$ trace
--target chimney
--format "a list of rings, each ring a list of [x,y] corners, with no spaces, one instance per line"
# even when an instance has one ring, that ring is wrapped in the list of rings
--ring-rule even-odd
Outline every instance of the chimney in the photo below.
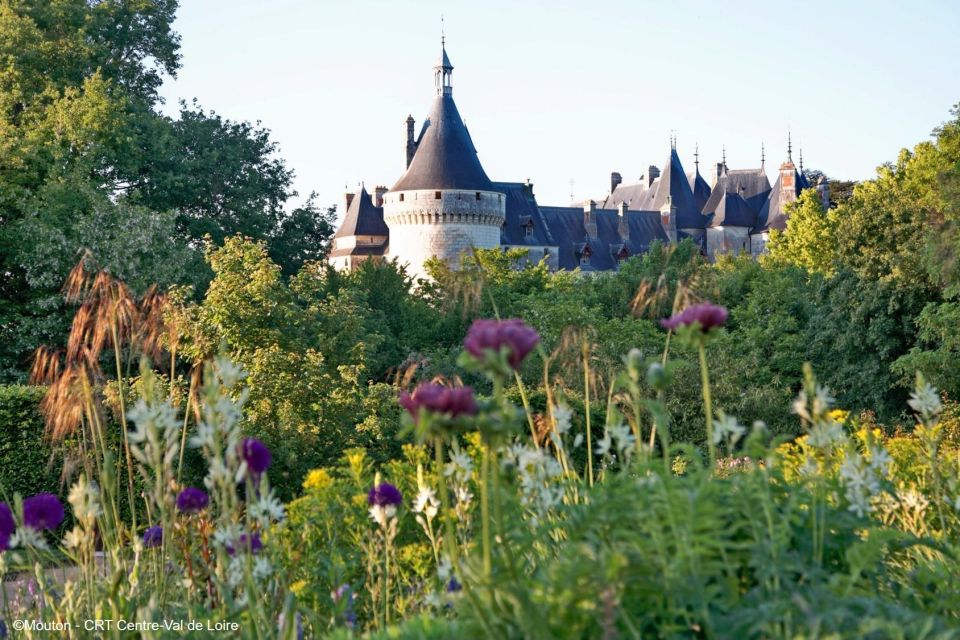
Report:
[[[589,200],[584,203],[584,217],[583,217],[586,234],[589,238],[597,238],[597,232],[596,209],[596,204],[594,200]]]
[[[620,202],[617,207],[618,217],[618,229],[619,235],[623,243],[627,243],[629,240],[629,225],[626,214],[627,214],[628,206],[627,202]]]
[[[355,196],[354,192],[348,192],[344,194],[345,201],[344,212],[348,210]]]
[[[387,187],[380,185],[375,187],[373,199],[374,205],[376,207],[383,207],[383,198],[384,194],[388,191]]]
[[[716,165],[716,171],[714,179],[714,184],[719,181],[720,177],[725,173],[725,164],[722,162],[718,162]]]
[[[830,204],[830,197],[829,182],[826,176],[821,175],[816,186],[817,191],[824,211],[828,211]]]
[[[408,115],[406,122],[406,168],[410,165],[417,148],[417,145],[414,139],[414,131],[415,121],[412,117],[412,115]]]
[[[622,183],[622,175],[618,172],[612,172],[610,178],[610,192],[613,193],[617,186]]]
[[[523,185],[523,191],[525,196],[529,199],[534,199],[533,186],[529,178],[528,177]]]
[[[670,243],[677,243],[677,233],[676,216],[677,210],[672,201],[672,196],[668,195],[664,204],[660,211],[661,213],[661,222],[665,232],[668,237]]]
[[[647,178],[647,187],[651,186],[655,179],[660,178],[660,171],[655,165],[651,165],[648,167]]]

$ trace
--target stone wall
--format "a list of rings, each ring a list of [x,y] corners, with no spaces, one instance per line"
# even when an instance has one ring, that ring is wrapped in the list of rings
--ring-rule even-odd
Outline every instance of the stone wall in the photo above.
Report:
[[[722,254],[731,254],[750,253],[750,244],[749,227],[721,226],[706,230],[707,254],[711,260]]]
[[[454,268],[459,268],[461,255],[474,248],[498,248],[500,244],[500,229],[505,217],[504,195],[496,192],[452,190],[421,190],[417,191],[389,192],[384,196],[384,219],[390,229],[390,246],[388,256],[407,266],[409,273],[415,277],[426,277],[423,265],[430,257],[438,257]]]

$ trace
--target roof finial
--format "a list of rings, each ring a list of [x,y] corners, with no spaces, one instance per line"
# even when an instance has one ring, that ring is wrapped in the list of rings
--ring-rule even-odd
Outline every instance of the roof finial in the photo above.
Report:
[[[441,15],[441,42],[442,48],[445,48],[445,25],[444,16],[442,12]]]
[[[722,147],[722,163],[724,167],[725,169],[726,167],[726,160],[725,143]]]
[[[799,170],[802,175],[803,173],[803,162],[802,147],[800,147],[799,150]]]
[[[699,170],[699,161],[698,142],[695,142],[695,151],[694,155],[695,161],[695,169],[697,173]]]
[[[788,160],[792,162],[792,142],[791,133],[789,127],[788,128]]]
[[[764,142],[761,142],[761,169],[765,164],[765,146]]]

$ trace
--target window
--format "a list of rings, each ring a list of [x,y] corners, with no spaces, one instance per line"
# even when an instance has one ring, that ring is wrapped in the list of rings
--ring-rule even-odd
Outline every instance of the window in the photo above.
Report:
[[[528,224],[524,226],[524,233],[525,237],[529,238],[533,236],[533,232],[534,228],[532,223],[528,223]]]
[[[439,200],[440,198],[441,200],[441,193],[440,191],[436,191],[435,194],[435,199]]]
[[[590,264],[590,258],[589,254],[585,253],[581,255],[580,260],[579,262],[580,266],[589,266]]]
[[[476,200],[479,201],[481,200],[481,192],[476,192]]]
[[[404,200],[404,194],[402,193],[400,194],[399,195],[399,201],[403,202]]]

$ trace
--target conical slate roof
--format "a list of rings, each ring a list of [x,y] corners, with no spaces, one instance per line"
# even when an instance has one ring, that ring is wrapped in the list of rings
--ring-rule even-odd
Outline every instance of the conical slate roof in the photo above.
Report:
[[[676,208],[677,229],[704,229],[706,220],[696,202],[678,155],[675,149],[671,149],[671,156],[659,178],[655,196],[650,204],[643,207],[647,210],[660,211],[667,201],[667,195],[671,197],[672,203]]]
[[[453,100],[451,95],[439,95],[434,98],[430,114],[425,121],[417,143],[417,150],[407,170],[390,191],[442,189],[493,190],[492,183],[481,165],[474,145]]]
[[[370,196],[363,186],[360,191],[353,197],[346,211],[343,222],[335,234],[334,238],[357,236],[389,236],[389,230],[383,218],[383,209],[374,205]]]
[[[708,184],[697,169],[692,173],[687,173],[688,182],[690,185],[696,207],[701,211],[709,198],[711,194],[711,190]]]

